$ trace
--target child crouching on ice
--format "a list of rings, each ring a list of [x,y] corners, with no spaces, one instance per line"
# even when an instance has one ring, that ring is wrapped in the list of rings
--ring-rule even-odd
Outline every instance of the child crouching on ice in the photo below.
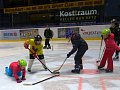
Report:
[[[116,50],[120,51],[120,47],[118,47],[114,40],[114,34],[110,32],[110,29],[104,29],[101,34],[102,34],[102,39],[104,40],[105,44],[105,51],[99,66],[98,65],[98,69],[100,69],[104,67],[106,63],[107,60],[108,65],[107,63],[107,67],[106,72],[113,72],[113,62],[112,57],[115,51]]]
[[[26,74],[26,70],[27,62],[25,60],[21,59],[21,60],[16,61],[18,62],[12,62],[9,67],[5,67],[5,71],[7,75],[12,77],[13,76],[17,82],[17,83],[21,83],[23,81],[21,80],[26,80],[25,76]],[[19,76],[21,76],[22,74],[22,78],[20,80]]]

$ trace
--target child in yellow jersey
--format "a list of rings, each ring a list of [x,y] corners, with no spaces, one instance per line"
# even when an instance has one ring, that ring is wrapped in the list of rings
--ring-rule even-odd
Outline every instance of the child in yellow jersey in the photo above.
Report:
[[[42,44],[42,37],[40,35],[36,35],[34,38],[34,39],[29,39],[29,40],[25,41],[24,46],[27,50],[29,46],[31,51],[29,51],[29,54],[30,54],[30,59],[28,64],[28,69],[27,68],[28,72],[31,72],[31,68],[34,61],[35,57],[37,57],[36,55],[38,55],[39,59],[41,59],[41,62],[45,65],[44,54],[43,54],[43,44]],[[47,70],[47,68],[43,66],[45,70]],[[31,52],[32,51],[32,52]]]

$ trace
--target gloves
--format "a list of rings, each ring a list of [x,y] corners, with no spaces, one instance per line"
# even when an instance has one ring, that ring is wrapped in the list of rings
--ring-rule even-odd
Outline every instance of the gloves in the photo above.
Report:
[[[33,54],[34,58],[37,58],[39,56],[35,53]]]
[[[16,83],[21,83],[23,81],[19,79],[15,80],[18,82]]]
[[[26,49],[28,49],[29,45],[30,44],[24,43],[25,50]]]
[[[25,76],[22,76],[21,80],[26,80]]]
[[[68,59],[71,55],[69,52],[67,55],[67,57]]]
[[[32,45],[32,50],[33,48],[34,52],[37,52],[39,50],[37,49],[33,46]]]
[[[23,81],[21,80],[26,80],[25,76],[21,76],[23,77],[21,79],[17,78],[19,79],[16,79],[17,83],[21,83]]]

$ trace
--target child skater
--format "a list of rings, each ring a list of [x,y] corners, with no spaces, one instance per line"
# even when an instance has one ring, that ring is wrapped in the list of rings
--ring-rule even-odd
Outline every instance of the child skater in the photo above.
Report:
[[[38,55],[39,59],[41,59],[41,62],[45,65],[44,54],[43,54],[43,44],[42,44],[42,37],[40,35],[36,35],[34,38],[34,39],[29,39],[29,40],[25,41],[24,46],[26,49],[28,49],[30,45],[30,49],[31,51],[29,51],[29,56],[30,56],[30,59],[28,64],[28,69],[27,70],[28,70],[28,72],[31,72],[31,68],[34,61],[34,60],[37,56]],[[42,67],[46,70],[48,69],[45,66]],[[31,51],[33,51],[31,52]],[[33,52],[33,53],[32,53]]]
[[[69,58],[74,53],[76,52],[74,59],[75,60],[75,66],[74,66],[75,69],[72,70],[71,72],[73,73],[78,73],[79,74],[80,73],[80,69],[83,69],[82,58],[85,53],[88,50],[88,45],[85,40],[80,36],[80,34],[74,33],[72,34],[72,36],[71,36],[71,42],[73,46],[72,50],[67,54],[67,58]],[[76,52],[77,51],[77,52]]]
[[[114,34],[110,32],[110,29],[103,29],[101,35],[102,33],[102,37],[105,43],[105,51],[99,66],[98,65],[98,69],[100,69],[104,67],[106,63],[106,60],[108,64],[107,65],[106,71],[107,73],[112,72],[113,72],[113,62],[112,57],[114,53],[116,50],[120,51],[120,47],[118,47],[114,40]]]
[[[12,77],[12,75],[15,79],[17,83],[21,83],[23,81],[21,80],[26,80],[25,76],[26,74],[26,70],[27,62],[25,60],[21,59],[21,60],[16,61],[18,62],[12,62],[9,67],[7,67],[6,66],[5,71],[7,75]],[[22,74],[22,78],[20,80],[19,76],[21,76]]]

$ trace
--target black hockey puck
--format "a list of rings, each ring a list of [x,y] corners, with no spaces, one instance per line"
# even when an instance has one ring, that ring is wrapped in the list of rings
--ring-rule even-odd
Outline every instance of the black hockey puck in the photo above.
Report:
[[[55,74],[60,74],[60,72],[55,72]]]
[[[54,71],[53,74],[60,74],[60,72],[58,71]]]

